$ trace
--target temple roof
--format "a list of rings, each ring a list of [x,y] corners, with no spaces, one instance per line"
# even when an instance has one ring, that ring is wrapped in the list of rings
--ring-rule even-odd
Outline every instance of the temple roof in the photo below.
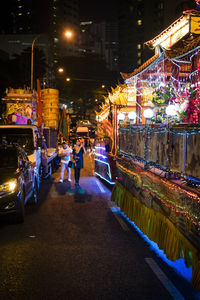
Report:
[[[134,72],[130,73],[124,73],[122,72],[120,73],[123,79],[125,80],[130,78],[141,72],[145,69],[159,57],[159,54],[156,54],[148,60],[137,69]]]
[[[176,44],[172,49],[166,50],[165,48],[164,52],[167,57],[172,58],[178,57],[185,54],[185,55],[190,51],[194,49],[199,46],[200,46],[200,36],[198,35],[190,34],[184,39],[183,39]]]
[[[184,11],[182,16],[174,22],[167,28],[161,32],[161,33],[151,40],[144,43],[150,47],[152,47],[156,45],[160,47],[161,51],[169,58],[174,58],[185,54],[200,45],[200,35],[195,33],[191,33],[191,23],[190,25],[191,20],[190,18],[196,17],[200,18],[200,11],[194,10],[187,10],[189,11]],[[189,29],[185,33],[185,35],[179,37],[179,39],[175,40],[173,45],[167,49],[160,45],[159,41],[164,40],[166,35],[172,35],[176,30],[176,25],[179,31],[185,26]],[[121,75],[124,80],[128,79],[138,74],[144,70],[156,60],[159,56],[158,50],[155,55],[148,60],[137,69],[130,73],[126,73],[120,72]],[[200,30],[200,25],[198,25],[198,30]],[[200,20],[197,22],[200,23]]]
[[[150,47],[154,47],[153,45],[164,36],[169,34],[170,32],[170,31],[174,30],[175,27],[181,26],[183,26],[179,24],[182,24],[184,20],[185,23],[189,23],[190,22],[190,18],[191,16],[195,17],[199,17],[200,15],[200,11],[194,10],[186,10],[188,11],[184,11],[181,17],[180,17],[171,24],[159,34],[157,36],[150,40],[144,43]]]

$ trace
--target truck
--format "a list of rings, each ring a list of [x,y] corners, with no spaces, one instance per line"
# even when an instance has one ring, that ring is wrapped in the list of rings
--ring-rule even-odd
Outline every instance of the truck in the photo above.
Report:
[[[38,187],[39,189],[40,182],[42,178],[46,178],[51,176],[53,169],[55,165],[55,160],[57,156],[57,148],[47,148],[45,141],[40,132],[39,128],[35,125],[17,125],[11,124],[13,125],[0,125],[0,143],[17,144],[25,150],[29,159],[33,165],[36,175]]]
[[[46,89],[36,92],[29,89],[13,89],[11,88],[6,90],[6,96],[2,99],[6,105],[6,110],[3,116],[4,123],[0,127],[0,142],[11,144],[15,143],[22,147],[26,152],[35,169],[37,177],[38,188],[39,187],[41,179],[44,178],[50,177],[56,164],[57,152],[57,142],[55,138],[56,131],[57,133],[59,112],[58,109],[59,98],[58,90],[52,89]],[[51,132],[53,132],[53,137],[54,143],[49,143]]]

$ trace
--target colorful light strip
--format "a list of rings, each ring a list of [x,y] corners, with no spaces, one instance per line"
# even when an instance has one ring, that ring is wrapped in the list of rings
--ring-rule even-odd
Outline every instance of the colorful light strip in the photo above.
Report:
[[[98,159],[93,159],[98,162],[99,162],[108,166],[108,175],[111,180],[112,177],[109,163]],[[115,182],[111,181],[109,181],[110,183],[115,184]],[[106,177],[105,179],[101,174],[102,178],[104,178],[106,181]]]
[[[94,173],[104,180],[110,184],[113,185],[116,183],[111,181],[110,181],[97,172]]]
[[[95,149],[100,149],[105,151],[105,147],[97,146],[95,146]]]
[[[95,153],[95,154],[97,157],[101,157],[105,159],[109,158],[108,157],[99,153]]]

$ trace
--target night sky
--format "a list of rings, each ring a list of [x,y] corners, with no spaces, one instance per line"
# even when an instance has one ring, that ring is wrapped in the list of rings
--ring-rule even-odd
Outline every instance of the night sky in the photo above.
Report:
[[[107,20],[114,18],[112,17],[117,17],[117,6],[118,0],[104,0],[98,1],[84,0],[80,0],[80,5],[79,3],[80,9],[80,17],[81,21],[91,20],[94,21],[98,21],[106,19]]]

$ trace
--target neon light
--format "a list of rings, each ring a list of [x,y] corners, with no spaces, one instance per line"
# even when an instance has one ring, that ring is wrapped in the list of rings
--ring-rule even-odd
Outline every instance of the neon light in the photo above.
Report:
[[[110,184],[114,185],[116,183],[111,181],[110,181],[104,177],[100,174],[96,172],[94,173],[104,180]]]
[[[98,159],[95,159],[95,161],[97,161],[101,163],[106,164],[108,166],[108,170],[109,174],[108,174],[110,178],[112,178],[110,168],[110,166],[108,162],[102,161]]]
[[[95,155],[106,159],[107,157],[107,156],[97,153],[95,153]]]
[[[183,277],[188,281],[190,282],[192,277],[192,267],[188,268],[186,266],[184,262],[184,259],[180,259],[174,262],[168,259],[164,253],[164,251],[159,248],[157,244],[151,240],[137,227],[133,221],[130,221],[128,217],[122,212],[121,211],[119,207],[118,213],[120,213],[127,221],[138,233],[142,238],[149,246],[151,250],[155,252],[162,260],[173,268],[176,272],[177,273]]]
[[[105,147],[95,146],[95,149],[101,149],[105,151]]]
[[[112,177],[109,163],[104,161],[98,160],[100,159],[96,159],[94,160],[104,164],[108,166],[108,175],[111,180]],[[114,184],[116,183],[112,181],[109,183]],[[102,179],[103,178],[106,180],[106,178],[104,178],[102,175],[101,175],[101,176],[99,174],[100,177],[102,176]]]

